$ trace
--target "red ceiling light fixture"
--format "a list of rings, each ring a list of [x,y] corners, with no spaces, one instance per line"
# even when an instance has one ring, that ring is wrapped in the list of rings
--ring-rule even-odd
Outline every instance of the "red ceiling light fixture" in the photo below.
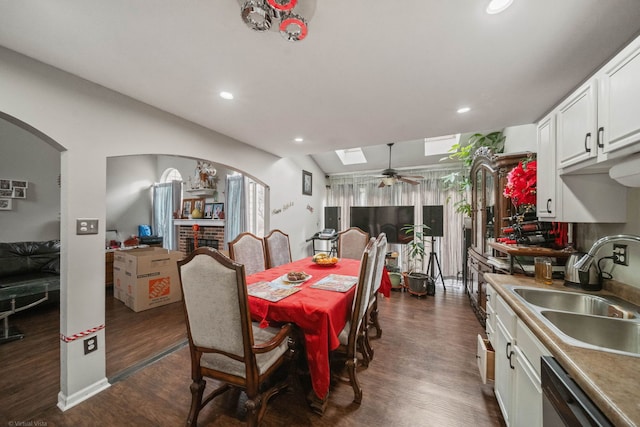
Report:
[[[286,40],[295,42],[302,40],[308,35],[308,21],[314,14],[317,0],[237,0],[241,5],[241,16],[246,25],[253,30],[262,32],[270,29],[279,31]]]

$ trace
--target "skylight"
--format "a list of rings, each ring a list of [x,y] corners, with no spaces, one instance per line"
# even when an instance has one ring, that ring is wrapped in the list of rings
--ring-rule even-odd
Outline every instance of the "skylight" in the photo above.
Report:
[[[438,137],[426,138],[424,140],[425,156],[439,155],[448,153],[453,144],[459,143],[460,138],[460,134],[456,134],[452,135],[447,135]]]
[[[335,151],[338,156],[343,164],[343,165],[347,165],[367,163],[367,161],[360,147],[356,148],[341,150],[337,150]]]

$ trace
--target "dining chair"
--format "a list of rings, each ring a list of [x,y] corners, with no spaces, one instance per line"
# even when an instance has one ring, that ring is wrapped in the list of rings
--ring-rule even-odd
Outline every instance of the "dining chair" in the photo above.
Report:
[[[264,239],[267,264],[267,268],[270,268],[285,264],[292,262],[289,237],[287,234],[278,229],[273,229]]]
[[[229,257],[233,260],[245,266],[246,276],[266,270],[266,259],[263,239],[249,232],[243,232],[237,236],[234,240],[228,243],[229,251]]]
[[[368,304],[370,289],[373,280],[374,266],[376,255],[376,246],[372,238],[365,248],[361,256],[361,262],[358,281],[356,285],[356,289],[349,319],[339,335],[340,344],[333,352],[334,355],[343,356],[345,360],[343,368],[347,369],[348,379],[339,378],[350,383],[354,391],[354,403],[360,404],[362,400],[362,389],[357,379],[358,351],[364,356],[364,338],[362,325]]]
[[[376,253],[372,283],[370,290],[368,306],[365,314],[363,327],[364,331],[364,342],[366,353],[363,358],[363,364],[367,367],[369,363],[373,358],[374,352],[369,340],[369,331],[370,327],[376,328],[376,338],[380,338],[382,334],[382,330],[379,323],[378,310],[378,294],[380,289],[386,254],[387,240],[385,233],[380,233],[375,241]]]
[[[369,234],[357,227],[351,227],[338,233],[337,242],[337,250],[338,258],[361,259],[362,254],[369,240]]]
[[[251,320],[248,302],[245,267],[229,259],[215,249],[204,247],[197,249],[178,263],[191,359],[191,371],[192,383],[190,387],[192,398],[187,425],[196,426],[200,410],[216,397],[235,387],[245,391],[247,398],[245,405],[248,425],[257,426],[265,413],[268,400],[287,387],[290,376],[286,374],[276,382],[270,382],[294,357],[293,325],[286,324],[279,328],[273,327],[261,328]],[[203,399],[206,383],[204,376],[222,383],[213,390]]]

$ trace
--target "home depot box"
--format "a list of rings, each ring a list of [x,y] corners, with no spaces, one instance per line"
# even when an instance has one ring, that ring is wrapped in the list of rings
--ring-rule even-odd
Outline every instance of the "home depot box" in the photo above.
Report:
[[[182,253],[154,247],[119,251],[114,256],[114,295],[129,307],[136,312],[178,301],[182,299],[177,266],[177,261],[182,258]]]

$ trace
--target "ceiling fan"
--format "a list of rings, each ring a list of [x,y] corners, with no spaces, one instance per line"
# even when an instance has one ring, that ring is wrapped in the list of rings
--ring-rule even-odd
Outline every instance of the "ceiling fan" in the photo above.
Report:
[[[387,145],[389,148],[389,167],[381,172],[382,176],[382,180],[378,186],[380,188],[392,185],[398,182],[404,182],[413,185],[417,185],[420,183],[414,179],[421,179],[424,177],[420,176],[400,175],[397,171],[391,168],[391,150],[394,143],[388,143]]]

